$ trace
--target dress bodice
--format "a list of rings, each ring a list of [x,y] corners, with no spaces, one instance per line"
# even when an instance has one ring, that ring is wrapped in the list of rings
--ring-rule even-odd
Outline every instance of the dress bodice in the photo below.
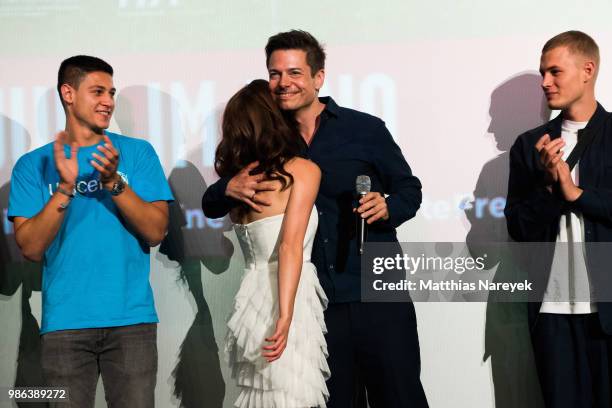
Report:
[[[278,260],[278,247],[285,213],[281,213],[254,221],[246,224],[234,224],[234,229],[236,233],[245,258],[245,267],[250,268],[279,261]],[[309,262],[310,260],[314,238],[317,229],[318,219],[316,208],[313,206],[304,239],[303,250],[303,262]]]

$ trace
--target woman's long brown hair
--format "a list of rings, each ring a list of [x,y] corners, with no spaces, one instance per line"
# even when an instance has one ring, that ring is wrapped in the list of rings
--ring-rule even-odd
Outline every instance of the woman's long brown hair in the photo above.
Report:
[[[222,139],[216,150],[215,159],[215,170],[220,177],[232,177],[249,164],[258,160],[258,165],[250,174],[264,173],[268,180],[278,180],[281,184],[281,191],[293,184],[293,177],[284,169],[284,165],[293,158],[300,155],[302,142],[294,122],[291,118],[285,117],[272,98],[267,81],[259,79],[251,82],[236,93],[228,102],[223,113],[222,128]]]

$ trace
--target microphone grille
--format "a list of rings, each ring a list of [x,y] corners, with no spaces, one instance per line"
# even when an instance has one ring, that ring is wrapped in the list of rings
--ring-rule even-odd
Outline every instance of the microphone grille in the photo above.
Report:
[[[356,190],[358,194],[366,194],[370,192],[371,188],[371,181],[369,176],[365,175],[361,175],[356,178]]]

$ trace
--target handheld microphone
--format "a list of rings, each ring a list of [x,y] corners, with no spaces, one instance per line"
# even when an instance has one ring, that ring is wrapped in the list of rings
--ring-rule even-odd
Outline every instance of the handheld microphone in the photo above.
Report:
[[[365,175],[361,175],[356,178],[356,190],[357,194],[359,194],[361,198],[371,191],[371,181],[369,176]],[[360,216],[357,224],[359,239],[359,254],[362,255],[364,251],[364,243],[366,240],[366,225],[365,219]]]

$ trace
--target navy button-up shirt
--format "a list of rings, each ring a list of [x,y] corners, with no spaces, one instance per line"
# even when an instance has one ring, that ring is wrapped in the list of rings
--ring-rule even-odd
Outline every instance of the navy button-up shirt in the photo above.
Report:
[[[377,221],[368,227],[368,242],[397,242],[395,228],[414,216],[421,203],[421,184],[411,171],[398,146],[381,120],[373,116],[347,108],[340,107],[329,97],[319,98],[326,106],[320,117],[319,125],[309,146],[305,146],[305,155],[319,166],[322,172],[321,184],[315,204],[319,215],[319,225],[313,247],[312,260],[317,268],[320,281],[331,303],[360,301],[361,295],[361,269],[356,229],[357,217],[352,211],[356,203],[355,180],[360,175],[370,176],[373,191],[388,195],[386,199],[389,215],[388,221]],[[207,217],[217,218],[226,214],[237,202],[225,196],[225,191],[230,178],[224,178],[210,186],[205,193],[202,200],[203,210]]]

